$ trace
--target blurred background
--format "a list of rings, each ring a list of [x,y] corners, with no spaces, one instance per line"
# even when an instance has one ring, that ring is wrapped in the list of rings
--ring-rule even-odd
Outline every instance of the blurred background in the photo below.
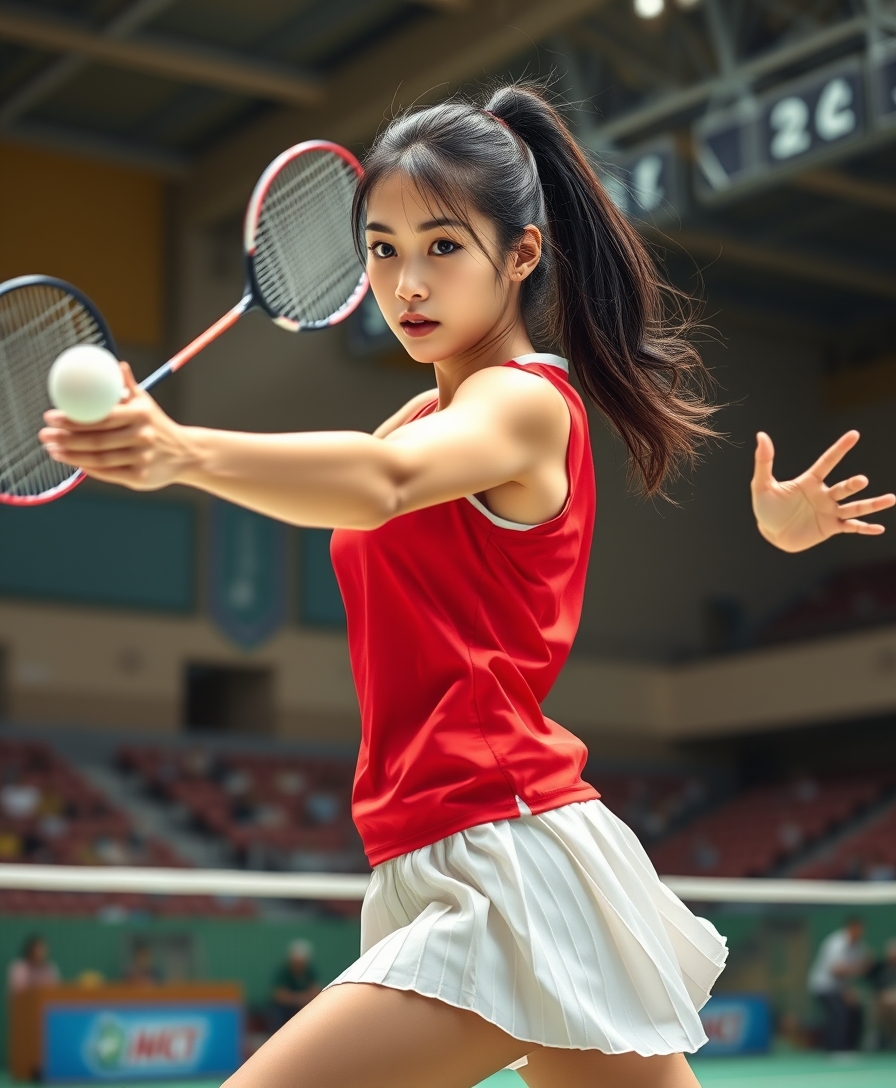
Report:
[[[843,536],[800,556],[778,553],[755,532],[748,494],[755,430],[773,435],[778,478],[795,476],[848,427],[863,435],[838,474],[867,473],[873,494],[896,489],[896,184],[896,5],[890,0],[36,0],[0,3],[0,279],[37,272],[73,281],[104,311],[121,352],[141,378],[236,302],[242,292],[241,215],[255,179],[274,154],[304,138],[336,139],[360,155],[395,109],[512,76],[547,77],[615,200],[638,226],[677,285],[701,298],[708,326],[703,353],[720,386],[722,443],[673,492],[674,502],[645,501],[628,488],[623,448],[596,414],[591,419],[600,504],[585,609],[573,654],[545,708],[589,744],[587,777],[643,840],[662,874],[893,881],[896,870],[896,531],[877,538]],[[89,482],[61,502],[28,510],[0,507],[0,863],[104,864],[358,873],[368,871],[348,808],[359,721],[326,531],[292,529],[184,489],[137,496]],[[0,958],[22,977],[84,985],[237,983],[249,1049],[356,956],[359,903],[0,890]],[[711,914],[733,947],[718,993],[758,1001],[769,1021],[760,1042],[745,1040],[743,1002],[711,1021],[718,1050],[887,1050],[896,1033],[886,994],[896,995],[896,910],[739,905]],[[157,392],[163,407],[183,423],[248,430],[371,429],[433,380],[429,368],[409,361],[369,297],[350,321],[324,333],[293,335],[251,315]],[[855,913],[849,1034],[832,1046],[829,1014],[808,980],[819,946]],[[96,1044],[117,1053],[113,1029]]]

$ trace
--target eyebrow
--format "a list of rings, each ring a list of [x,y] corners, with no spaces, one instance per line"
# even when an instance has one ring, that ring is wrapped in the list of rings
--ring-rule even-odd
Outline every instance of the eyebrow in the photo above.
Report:
[[[465,225],[461,222],[455,219],[449,218],[435,218],[420,223],[416,229],[418,233],[421,233],[441,227],[453,227],[465,229]],[[395,231],[386,225],[378,222],[367,222],[365,230],[369,232],[377,232],[395,235]]]

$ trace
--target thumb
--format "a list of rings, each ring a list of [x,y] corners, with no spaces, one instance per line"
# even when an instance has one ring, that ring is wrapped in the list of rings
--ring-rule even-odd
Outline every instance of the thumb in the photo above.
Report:
[[[140,393],[140,388],[134,376],[130,366],[127,362],[121,361],[119,364],[127,395],[124,399],[131,400],[135,394]]]
[[[762,490],[774,481],[773,472],[774,449],[772,441],[768,434],[760,431],[757,435],[757,443],[755,452],[754,471],[752,482],[752,488]]]

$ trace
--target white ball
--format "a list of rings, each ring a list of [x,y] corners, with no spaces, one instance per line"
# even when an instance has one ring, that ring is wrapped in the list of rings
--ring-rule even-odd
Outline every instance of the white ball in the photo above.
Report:
[[[119,402],[125,388],[118,361],[110,351],[101,346],[85,344],[68,348],[59,355],[50,369],[48,377],[48,391],[52,404],[74,422],[93,423],[102,420]]]

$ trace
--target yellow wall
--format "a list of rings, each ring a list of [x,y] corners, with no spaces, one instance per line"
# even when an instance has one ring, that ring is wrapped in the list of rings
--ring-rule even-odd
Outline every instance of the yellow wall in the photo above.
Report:
[[[30,273],[58,276],[80,287],[102,311],[118,344],[153,347],[161,344],[163,332],[163,182],[155,177],[120,167],[11,144],[0,144],[0,281]]]

